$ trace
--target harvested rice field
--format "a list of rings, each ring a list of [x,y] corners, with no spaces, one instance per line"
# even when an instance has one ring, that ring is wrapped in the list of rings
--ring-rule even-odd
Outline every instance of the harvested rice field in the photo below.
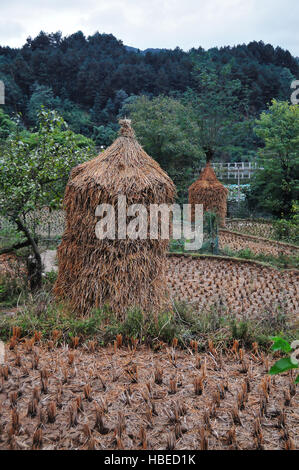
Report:
[[[246,235],[251,235],[270,239],[274,240],[274,231],[273,224],[268,221],[268,222],[260,220],[248,219],[232,219],[226,218],[226,229],[242,233]]]
[[[217,304],[227,308],[228,312],[233,312],[238,318],[258,318],[261,312],[268,311],[270,315],[279,308],[286,312],[291,320],[298,320],[299,310],[299,271],[293,270],[280,271],[276,269],[256,263],[209,257],[196,257],[171,255],[168,259],[168,282],[173,300],[184,301],[199,305],[203,310]]]
[[[96,350],[93,341],[83,349],[48,348],[30,340],[22,341],[6,350],[6,361],[0,368],[0,449],[156,449],[293,449],[299,447],[299,398],[290,372],[270,378],[267,372],[274,359],[263,355],[255,345],[252,351],[244,352],[235,341],[232,349],[219,352],[210,343],[210,352],[198,355],[195,342],[187,351],[163,345],[158,353],[143,347],[135,349],[137,344],[125,347],[119,337],[113,346]]]
[[[262,254],[278,257],[282,255],[287,256],[299,256],[299,247],[294,245],[283,243],[276,241],[249,235],[242,234],[231,231],[225,230],[219,230],[219,247],[222,249],[228,248],[232,250],[237,252],[241,250],[248,249],[253,253],[257,255]]]

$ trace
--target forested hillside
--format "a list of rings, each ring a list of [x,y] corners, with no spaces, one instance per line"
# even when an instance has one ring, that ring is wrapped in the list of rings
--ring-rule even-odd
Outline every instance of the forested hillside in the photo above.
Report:
[[[21,113],[23,122],[27,128],[34,127],[37,121],[37,114],[41,104],[59,111],[74,131],[94,138],[97,144],[107,145],[117,129],[117,117],[124,105],[130,105],[138,95],[146,95],[150,98],[165,95],[179,100],[183,97],[186,103],[186,96],[199,98],[205,91],[205,74],[212,74],[219,86],[238,82],[240,86],[234,87],[233,96],[242,103],[240,110],[245,117],[257,116],[273,98],[288,100],[290,95],[290,82],[299,76],[299,62],[288,51],[260,42],[252,42],[247,45],[239,45],[234,47],[214,48],[207,51],[201,48],[195,49],[185,52],[178,48],[174,50],[154,50],[140,51],[125,46],[111,34],[95,34],[86,38],[80,31],[67,37],[62,37],[61,33],[46,34],[42,32],[34,39],[28,38],[26,43],[21,49],[12,49],[8,47],[0,47],[0,79],[6,83],[6,101],[5,110],[8,114]]]

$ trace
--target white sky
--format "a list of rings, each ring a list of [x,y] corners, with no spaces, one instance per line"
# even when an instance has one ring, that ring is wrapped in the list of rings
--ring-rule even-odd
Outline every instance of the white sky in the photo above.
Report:
[[[51,32],[61,31],[64,36],[80,30],[86,35],[93,34],[97,31],[111,33],[128,45],[144,49],[151,47],[166,48],[180,47],[185,50],[201,46],[206,49],[215,46],[233,45],[258,40],[288,49],[294,56],[299,56],[298,0],[83,0],[0,0],[0,45],[5,46],[18,47],[24,44],[28,36],[35,37],[40,31]]]

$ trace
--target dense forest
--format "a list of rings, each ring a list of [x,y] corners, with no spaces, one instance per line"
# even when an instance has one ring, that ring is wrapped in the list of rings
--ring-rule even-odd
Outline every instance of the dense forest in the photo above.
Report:
[[[60,33],[46,34],[42,32],[34,39],[28,38],[26,43],[20,50],[0,46],[0,78],[5,84],[5,106],[0,108],[0,145],[3,162],[12,158],[19,162],[23,158],[26,172],[29,160],[36,167],[37,153],[47,147],[51,163],[54,153],[62,155],[58,173],[65,172],[64,177],[52,202],[56,204],[63,192],[67,176],[65,147],[72,166],[97,154],[101,148],[110,145],[117,135],[119,117],[130,117],[138,139],[148,153],[154,157],[173,179],[177,188],[178,200],[183,203],[187,197],[187,190],[206,159],[230,162],[239,161],[256,161],[263,170],[252,179],[247,199],[252,209],[279,217],[292,217],[297,198],[298,148],[298,106],[290,106],[291,82],[299,77],[299,60],[283,49],[256,41],[232,47],[183,50],[150,49],[143,51],[126,46],[110,34],[95,34],[86,38],[81,31],[64,38]],[[44,130],[51,135],[47,146],[44,141]]]
[[[201,48],[194,48],[187,52],[177,48],[173,50],[151,50],[141,51],[127,46],[110,34],[97,34],[87,37],[80,31],[65,38],[60,32],[49,34],[42,32],[34,39],[29,37],[25,45],[17,50],[7,47],[0,47],[0,79],[4,81],[6,88],[6,104],[4,110],[11,116],[15,113],[21,113],[22,122],[26,128],[33,128],[37,122],[37,113],[41,105],[58,111],[70,125],[71,129],[93,139],[99,145],[108,145],[117,129],[117,118],[124,106],[133,102],[138,95],[146,95],[149,99],[162,95],[178,99],[192,96],[192,90],[199,98],[205,91],[205,79],[203,71],[216,76],[220,86],[238,82],[240,87],[235,88],[233,94],[243,106],[242,115],[247,117],[255,117],[266,108],[272,99],[289,100],[291,81],[299,76],[299,62],[289,52],[262,42],[253,42],[232,47],[214,48],[207,51]]]

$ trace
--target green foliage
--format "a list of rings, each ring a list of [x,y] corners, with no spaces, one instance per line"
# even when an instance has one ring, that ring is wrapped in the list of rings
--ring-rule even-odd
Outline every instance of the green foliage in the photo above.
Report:
[[[289,370],[294,368],[298,368],[298,365],[293,364],[290,358],[283,358],[279,360],[270,368],[269,374],[273,375],[288,371]]]
[[[47,111],[42,109],[39,114],[39,127],[34,145],[23,139],[23,135],[17,132],[11,135],[4,146],[2,158],[0,162],[0,192],[1,206],[0,211],[2,215],[9,216],[14,219],[26,213],[44,205],[57,207],[61,200],[70,169],[87,158],[93,156],[91,147],[85,147],[83,152],[78,142],[78,137],[71,131],[67,129],[67,125],[55,111]]]
[[[0,223],[0,248],[5,248],[6,246],[10,246],[21,242],[25,240],[23,234],[19,233],[13,223],[7,219],[1,218]]]
[[[150,99],[146,96],[141,96],[125,106],[122,110],[122,115],[129,115],[138,138],[145,149],[152,156],[165,168],[172,168],[177,169],[199,162],[202,157],[200,149],[199,128],[190,118],[190,109],[179,101],[173,98],[162,96],[156,98]]]
[[[247,321],[242,321],[236,322],[238,321],[234,320],[231,323],[231,327],[232,337],[235,339],[243,341],[244,344],[248,346],[251,344],[253,337],[250,330],[250,323]]]
[[[144,315],[137,307],[128,311],[124,321],[120,322],[108,306],[94,311],[88,318],[77,317],[64,306],[50,301],[44,310],[40,311],[39,300],[44,298],[49,300],[49,293],[42,293],[28,301],[16,317],[0,316],[0,339],[8,339],[14,326],[20,326],[23,336],[32,336],[35,330],[41,331],[44,339],[50,338],[54,329],[61,332],[60,341],[64,342],[77,335],[84,341],[90,338],[96,339],[101,346],[112,342],[118,334],[122,334],[125,343],[132,338],[138,339],[139,343],[144,343],[154,347],[159,345],[161,341],[170,344],[176,337],[182,347],[189,347],[190,340],[197,340],[200,349],[205,350],[210,339],[216,345],[229,347],[236,338],[245,347],[251,347],[251,342],[256,341],[266,350],[269,346],[269,332],[272,331],[292,337],[293,333],[286,326],[281,314],[275,313],[270,317],[268,312],[260,316],[259,322],[254,322],[249,320],[241,321],[236,318],[224,308],[214,307],[204,311],[199,311],[189,304],[182,302],[173,304],[173,312],[162,312],[156,315]]]
[[[137,137],[147,153],[157,160],[173,179],[177,186],[178,198],[179,202],[185,202],[193,166],[198,167],[199,163],[203,161],[203,152],[201,148],[199,128],[198,124],[192,119],[191,110],[189,106],[174,98],[163,96],[151,99],[146,96],[141,96],[126,104],[121,111],[121,115],[129,115],[136,133]]]
[[[4,112],[2,108],[0,108],[0,141],[6,139],[12,131],[13,132],[16,128],[16,123],[10,119],[10,117],[6,114]]]
[[[193,74],[195,85],[192,89],[190,88],[183,94],[183,101],[185,105],[191,106],[192,119],[199,127],[201,147],[206,153],[208,158],[227,153],[237,155],[239,151],[234,152],[234,144],[240,148],[245,133],[247,136],[247,141],[250,135],[253,136],[252,130],[250,131],[248,118],[243,122],[244,117],[247,113],[248,103],[247,88],[243,86],[240,80],[233,78],[231,64],[220,65],[212,61],[208,51],[206,55],[201,55],[193,54],[194,67]],[[248,141],[247,143],[247,151],[251,148]]]
[[[52,271],[45,273],[42,280],[43,289],[46,291],[47,291],[51,292],[54,284],[57,278],[58,272],[53,270]]]
[[[145,323],[143,314],[140,309],[136,308],[129,311],[128,312],[125,320],[122,327],[122,332],[125,336],[137,338],[141,338],[143,337],[143,333],[144,323]]]
[[[76,318],[66,310],[63,306],[51,304],[42,312],[40,312],[33,306],[26,308],[15,318],[0,317],[0,337],[3,339],[7,339],[11,334],[13,325],[21,327],[22,335],[29,336],[34,335],[34,331],[41,331],[44,339],[50,338],[53,330],[57,329],[61,334],[61,341],[66,341],[73,336],[82,336],[86,339],[97,334],[98,329],[101,319],[100,315],[96,313],[91,318]]]
[[[249,248],[246,248],[238,251],[234,251],[227,247],[223,247],[221,250],[220,255],[224,255],[226,256],[258,261],[266,263],[274,266],[278,268],[284,268],[282,269],[291,268],[297,268],[298,266],[299,260],[298,256],[288,256],[281,254],[278,257],[268,254],[261,253],[257,254],[253,253]]]
[[[251,189],[248,195],[249,204],[265,210],[279,218],[290,218],[292,214],[292,209],[298,195],[299,167],[299,107],[296,105],[289,105],[288,102],[280,102],[273,100],[267,112],[263,112],[257,121],[255,131],[264,143],[264,148],[260,150],[260,165],[264,169],[257,172],[251,182]]]
[[[278,308],[270,312],[266,310],[260,313],[258,322],[251,320],[237,320],[233,318],[230,322],[231,337],[240,341],[241,341],[244,346],[249,347],[253,342],[257,342],[263,347],[268,348],[270,340],[269,335],[274,332],[278,335],[284,334],[290,338],[296,337],[296,332],[292,331],[288,325],[286,315],[281,309]]]
[[[292,349],[289,343],[284,339],[278,336],[274,337],[269,338],[274,342],[271,349],[274,351],[279,351],[279,350],[284,352],[287,353],[291,351],[292,351]]]
[[[92,138],[97,146],[102,146],[106,147],[112,144],[114,140],[115,140],[117,136],[117,132],[115,128],[111,125],[105,126],[101,125],[103,126],[94,127],[93,130]]]
[[[218,254],[218,235],[219,217],[216,213],[208,211],[204,213],[203,228],[205,234],[207,234],[208,242],[208,251],[212,253],[213,254]]]
[[[24,297],[26,294],[26,285],[24,279],[15,277],[8,275],[4,275],[0,274],[0,307],[12,307],[22,300],[20,296]]]
[[[294,369],[299,368],[298,357],[294,357],[295,352],[291,356],[279,359],[270,369],[269,374],[274,375],[288,371]],[[294,349],[299,346],[299,341],[294,341],[291,345],[281,337],[277,336],[269,338],[275,343],[271,346],[273,351],[281,351],[285,353],[290,353]],[[295,383],[299,383],[299,375],[295,378]]]
[[[35,83],[33,87],[33,92],[29,101],[28,106],[28,111],[27,113],[30,124],[34,125],[38,125],[39,113],[42,106],[48,109],[57,110],[61,107],[61,101],[59,97],[54,97],[53,88],[42,85]]]
[[[42,263],[36,238],[36,234],[32,233],[32,227],[27,224],[26,215],[31,214],[31,222],[34,221],[33,228],[38,222],[36,215],[41,207],[46,206],[53,208],[59,207],[71,168],[93,156],[93,150],[90,146],[81,147],[83,136],[79,137],[80,145],[76,136],[67,126],[63,119],[54,111],[48,111],[42,108],[38,115],[39,127],[33,141],[28,142],[28,136],[20,132],[18,128],[5,142],[0,163],[0,216],[8,218],[14,223],[19,232],[23,234],[31,246],[34,256],[34,260],[30,261],[30,269],[28,268],[31,289],[33,290],[41,287],[42,281],[41,277]]]
[[[79,105],[68,99],[62,101],[60,108],[58,106],[58,111],[62,116],[69,126],[72,131],[77,134],[82,134],[85,136],[91,137],[92,127],[93,129],[93,123],[90,114],[86,110],[82,109]]]
[[[169,251],[172,252],[184,252],[184,240],[182,239],[171,239],[169,245]]]
[[[80,31],[63,38],[60,32],[48,34],[42,32],[35,38],[28,38],[23,48],[15,49],[0,46],[0,80],[4,80],[6,87],[6,104],[5,108],[7,112],[22,112],[26,123],[31,119],[35,120],[34,110],[41,104],[54,106],[70,124],[73,130],[91,136],[92,128],[84,118],[84,113],[88,114],[88,118],[95,127],[116,122],[118,113],[124,101],[135,95],[145,94],[153,96],[178,92],[183,93],[189,88],[198,91],[201,85],[220,85],[219,91],[228,87],[226,83],[239,82],[241,87],[237,92],[238,98],[243,99],[245,93],[248,100],[248,110],[252,115],[264,109],[267,103],[273,98],[284,100],[289,98],[291,81],[298,77],[299,68],[296,60],[289,52],[262,42],[253,42],[232,47],[213,48],[207,51],[201,48],[185,52],[178,48],[174,50],[148,50],[143,52],[133,48],[128,48],[120,41],[110,34],[96,34],[86,37]],[[234,157],[238,158],[244,145],[244,141],[235,139],[232,151]],[[73,103],[82,113],[80,117],[78,112],[69,114],[68,101]],[[211,77],[204,83],[206,70]],[[249,133],[244,139],[252,141]],[[202,80],[198,80],[198,75],[202,75]],[[248,149],[252,145],[248,141]]]
[[[299,207],[298,203],[293,205],[291,214],[291,218],[289,220],[283,219],[278,220],[273,222],[274,235],[275,239],[289,243],[299,244]]]
[[[255,254],[248,248],[244,248],[244,249],[238,251],[236,256],[244,259],[253,259],[255,258]]]

